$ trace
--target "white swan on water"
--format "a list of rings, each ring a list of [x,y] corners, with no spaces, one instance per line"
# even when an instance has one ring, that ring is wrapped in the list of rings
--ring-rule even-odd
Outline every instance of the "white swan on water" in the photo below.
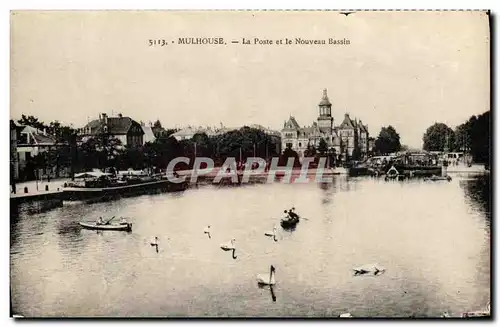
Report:
[[[233,238],[230,242],[223,244],[221,244],[220,248],[226,251],[231,250],[235,250],[235,239]]]
[[[275,268],[272,264],[270,267],[270,274],[268,275],[263,275],[261,274],[257,275],[257,281],[259,285],[274,285],[276,284],[275,277]]]
[[[357,275],[373,274],[375,276],[385,273],[386,269],[376,264],[369,264],[362,266],[354,268],[353,268],[355,277]]]
[[[273,228],[273,231],[271,232],[267,231],[269,232],[265,232],[265,236],[273,237],[275,236],[277,232],[277,229],[276,224]]]

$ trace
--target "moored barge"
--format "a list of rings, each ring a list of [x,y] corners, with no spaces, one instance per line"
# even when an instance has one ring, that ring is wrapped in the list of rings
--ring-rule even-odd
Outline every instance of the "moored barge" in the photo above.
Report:
[[[140,180],[114,180],[104,173],[85,173],[74,177],[78,179],[92,177],[91,180],[87,180],[66,184],[63,188],[63,199],[66,201],[79,201],[86,200],[105,201],[117,198],[124,197],[163,192],[174,192],[186,190],[188,186],[188,182],[176,183],[160,177],[150,177]]]

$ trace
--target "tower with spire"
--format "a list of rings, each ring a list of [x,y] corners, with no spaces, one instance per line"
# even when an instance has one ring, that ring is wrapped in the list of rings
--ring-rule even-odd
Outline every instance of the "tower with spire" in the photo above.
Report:
[[[321,100],[318,106],[319,107],[318,126],[321,130],[330,133],[333,128],[333,118],[331,114],[331,109],[332,105],[329,99],[327,94],[327,90],[326,87],[323,91],[323,95]]]

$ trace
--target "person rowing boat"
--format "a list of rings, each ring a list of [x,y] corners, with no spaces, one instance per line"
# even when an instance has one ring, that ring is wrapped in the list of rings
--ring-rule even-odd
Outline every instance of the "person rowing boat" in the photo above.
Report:
[[[291,208],[288,212],[288,216],[289,214],[290,218],[297,220],[299,220],[299,216],[294,212],[295,208],[293,206],[292,209]]]
[[[111,220],[112,220],[116,217],[114,216],[110,219],[105,222],[103,221],[102,217],[103,216],[99,217],[95,224],[98,225],[109,225]]]

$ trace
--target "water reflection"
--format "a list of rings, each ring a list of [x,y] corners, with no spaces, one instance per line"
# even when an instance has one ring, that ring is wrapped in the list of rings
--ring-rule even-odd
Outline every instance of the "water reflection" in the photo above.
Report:
[[[461,181],[460,185],[464,190],[467,198],[476,205],[478,205],[485,214],[488,219],[488,224],[491,219],[491,211],[492,213],[491,202],[492,193],[491,184],[491,174],[482,174],[476,176],[472,178],[468,178]]]
[[[490,242],[489,225],[484,222],[491,212],[480,196],[483,180],[474,185],[471,177],[454,178],[450,183],[426,183],[422,181],[386,182],[377,179],[347,178],[340,176],[330,184],[267,184],[230,188],[203,186],[178,194],[149,195],[90,205],[70,204],[52,211],[33,215],[21,211],[11,225],[11,283],[14,312],[29,316],[183,316],[336,317],[346,311],[357,317],[407,317],[411,315],[437,317],[446,311],[455,314],[484,307],[490,297]],[[134,227],[133,233],[99,232],[79,228],[78,221],[93,221],[99,216],[125,216]],[[274,305],[269,305],[269,296],[254,286],[258,267],[279,266],[279,287],[268,287]],[[368,262],[378,262],[387,271],[373,278],[353,277],[352,268]],[[285,230],[279,226],[283,211],[292,206],[302,218],[294,230]],[[238,240],[237,246],[222,252],[220,245],[233,238]],[[279,242],[264,236],[276,224],[278,231],[273,235]],[[210,225],[210,237],[201,231]],[[159,241],[150,246],[155,235]]]
[[[272,285],[266,285],[258,284],[258,287],[261,289],[265,289],[270,291],[271,298],[273,302],[276,302],[277,300],[277,298],[274,292],[274,286]]]

